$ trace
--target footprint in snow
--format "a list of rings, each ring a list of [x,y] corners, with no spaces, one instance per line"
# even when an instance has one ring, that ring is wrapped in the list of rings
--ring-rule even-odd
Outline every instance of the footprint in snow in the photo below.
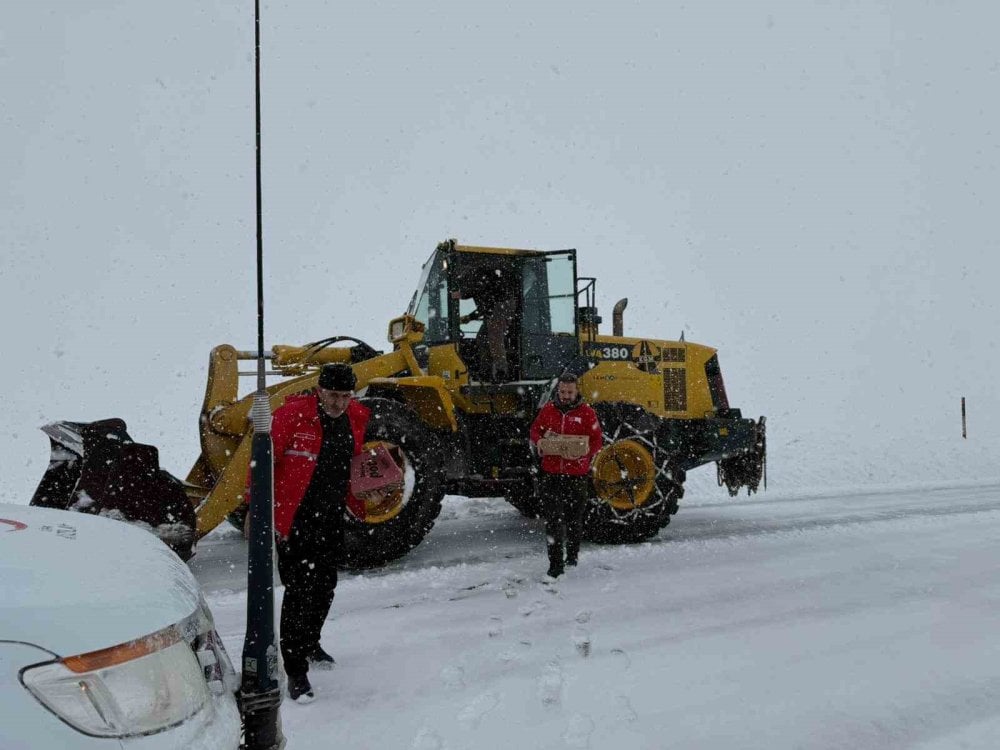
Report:
[[[449,597],[449,601],[459,601],[470,597],[478,593],[483,589],[489,587],[489,582],[483,582],[463,587],[452,596]]]
[[[542,674],[537,681],[538,696],[544,706],[557,706],[561,703],[564,681],[562,669],[558,661],[551,661],[546,666]]]
[[[503,634],[503,622],[501,616],[490,616],[490,620],[487,633],[489,638],[497,638]]]
[[[481,722],[482,718],[499,705],[500,699],[496,693],[488,692],[478,696],[467,704],[458,715],[458,720],[467,726],[473,728],[477,726]]]
[[[558,587],[558,582],[554,582],[543,581],[539,585],[542,591],[550,595],[561,599],[563,598]]]
[[[521,606],[518,611],[524,617],[528,617],[536,613],[542,612],[548,608],[548,605],[544,602],[540,600],[535,600],[529,604]]]
[[[418,732],[411,745],[411,750],[443,750],[444,746],[443,740],[434,730],[424,726]]]
[[[621,720],[625,722],[631,723],[638,720],[638,716],[633,707],[628,696],[624,695],[617,695],[615,701],[618,715]]]
[[[445,686],[454,689],[461,689],[465,687],[464,674],[463,668],[457,665],[448,665],[441,670],[440,676]]]
[[[615,661],[622,665],[624,670],[628,670],[631,665],[631,659],[623,649],[615,648],[610,652]]]
[[[592,614],[589,610],[582,610],[574,617],[576,624],[572,631],[571,639],[578,654],[585,658],[590,656],[592,649],[592,642],[589,624]]]
[[[501,588],[508,599],[516,598],[519,592],[520,585],[524,583],[524,579],[516,576],[510,576],[501,584]]]
[[[498,660],[504,663],[517,662],[523,661],[523,654],[529,651],[532,647],[532,642],[527,640],[519,640],[514,648],[509,648],[498,654]]]
[[[519,655],[514,651],[509,649],[502,652],[497,655],[497,659],[501,662],[506,664],[507,663],[515,662],[520,660]]]
[[[563,739],[567,746],[573,748],[590,748],[590,739],[595,727],[593,721],[587,716],[583,714],[575,714],[569,719],[567,728],[563,735]]]

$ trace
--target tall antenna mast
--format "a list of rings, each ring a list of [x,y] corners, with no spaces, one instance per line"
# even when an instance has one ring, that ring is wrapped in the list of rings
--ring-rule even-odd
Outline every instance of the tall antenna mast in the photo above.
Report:
[[[275,636],[273,586],[273,454],[270,401],[266,388],[264,345],[263,248],[261,167],[260,11],[260,1],[255,0],[255,129],[256,177],[256,251],[258,330],[257,383],[251,414],[253,424],[248,551],[247,626],[242,658],[241,707],[244,722],[245,746],[248,750],[280,750],[285,743],[281,730],[279,709],[282,698],[279,677],[278,649]]]

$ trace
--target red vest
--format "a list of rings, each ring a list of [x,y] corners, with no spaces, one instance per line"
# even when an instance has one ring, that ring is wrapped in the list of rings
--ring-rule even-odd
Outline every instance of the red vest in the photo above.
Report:
[[[536,417],[530,428],[530,441],[534,444],[549,431],[564,435],[589,436],[589,453],[578,459],[567,459],[557,456],[542,456],[541,469],[548,473],[580,476],[588,474],[592,459],[601,449],[603,444],[602,431],[596,412],[587,404],[581,401],[578,405],[564,413],[551,402],[544,405]]]
[[[274,412],[272,426],[272,437],[274,461],[274,528],[283,538],[288,536],[298,507],[304,497],[315,470],[322,441],[322,430],[318,410],[318,398],[315,393],[287,397],[284,405]],[[360,454],[371,410],[352,398],[346,411],[354,441],[353,455]],[[364,518],[364,504],[347,491],[346,506],[360,518]]]

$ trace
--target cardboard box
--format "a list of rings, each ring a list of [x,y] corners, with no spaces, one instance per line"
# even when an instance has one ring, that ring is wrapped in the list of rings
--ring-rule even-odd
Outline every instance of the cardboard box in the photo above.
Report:
[[[544,456],[557,456],[567,459],[580,459],[589,452],[589,440],[588,436],[566,435],[551,435],[539,439],[537,444],[540,453]]]
[[[375,448],[366,450],[351,459],[351,491],[354,496],[365,501],[381,499],[385,494],[402,488],[404,482],[403,473],[384,446],[378,444]]]

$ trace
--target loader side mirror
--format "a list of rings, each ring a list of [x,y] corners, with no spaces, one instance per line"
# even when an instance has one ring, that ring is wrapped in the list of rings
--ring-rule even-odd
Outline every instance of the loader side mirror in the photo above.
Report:
[[[598,313],[598,308],[593,306],[584,306],[579,308],[579,321],[582,326],[594,327],[595,329],[602,322],[602,318]]]

